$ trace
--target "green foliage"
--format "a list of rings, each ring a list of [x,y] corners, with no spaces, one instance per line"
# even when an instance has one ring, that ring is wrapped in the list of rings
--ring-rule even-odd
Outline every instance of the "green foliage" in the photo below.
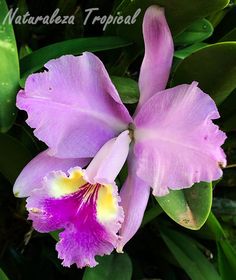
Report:
[[[193,23],[200,19],[201,20],[212,13],[225,7],[230,2],[227,0],[212,0],[210,6],[207,1],[201,0],[186,0],[182,1],[174,0],[145,0],[147,1],[137,0],[133,1],[127,0],[119,1],[113,12],[114,16],[118,14],[124,17],[128,15],[134,15],[137,10],[141,8],[141,12],[137,19],[135,25],[127,25],[123,24],[117,25],[112,25],[108,27],[107,34],[116,34],[133,41],[135,44],[131,47],[126,49],[117,62],[112,70],[114,74],[122,74],[138,55],[143,52],[143,40],[141,30],[142,21],[145,10],[151,5],[158,5],[164,7],[170,28],[174,37],[178,35],[181,36],[186,36],[179,34],[185,30]],[[202,38],[206,38],[212,32],[212,28],[208,22],[207,24],[206,32]]]
[[[184,83],[190,83],[193,81],[198,81],[200,88],[209,94],[215,101],[217,105],[220,105],[230,94],[236,87],[236,42],[228,42],[226,43],[220,43],[207,46],[197,51],[182,61],[179,65],[176,70],[172,82],[172,86]]]
[[[0,61],[1,65],[0,76],[0,132],[4,132],[8,130],[11,126],[14,121],[15,117],[15,98],[18,86],[19,86],[19,69],[18,54],[12,25],[7,23],[3,24],[4,19],[8,12],[7,3],[6,5],[5,0],[1,0],[0,5]]]
[[[132,264],[130,259],[128,255],[124,253],[125,254],[112,254],[108,256],[100,257],[97,258],[99,265],[94,268],[87,268],[84,274],[83,279],[84,280],[111,280],[109,279],[118,280],[131,280],[132,272]]]
[[[196,241],[181,233],[170,229],[163,228],[161,231],[161,235],[166,244],[176,259],[177,262],[181,265],[192,280],[221,280],[221,278],[215,269],[213,265],[204,255],[198,247]]]
[[[139,99],[139,90],[137,82],[129,78],[120,77],[114,76],[111,77],[113,83],[115,86],[124,104],[130,104],[137,103]]]
[[[0,134],[0,155],[1,153],[0,162],[0,173],[5,176],[5,178],[9,180],[9,182],[14,183],[14,182],[22,169],[29,162],[32,157],[31,153],[30,153],[26,147],[24,147],[22,143],[13,137],[9,135],[5,134]]]
[[[179,45],[188,45],[200,42],[206,39],[211,36],[213,32],[213,28],[211,24],[208,20],[204,19],[200,19],[193,23],[181,33],[175,37],[174,43],[178,46]]]
[[[170,191],[168,195],[161,197],[155,197],[159,204],[169,217],[182,226],[190,229],[195,230],[199,229],[205,222],[210,212],[212,201],[212,189],[211,184],[207,183],[197,183],[193,187],[181,190]]]
[[[85,51],[91,51],[93,52],[107,50],[124,47],[130,45],[130,41],[128,41],[119,37],[105,37],[101,38],[84,38],[74,39],[53,44],[39,49],[28,55],[23,57],[20,62],[21,70],[21,76],[24,80],[29,74],[41,69],[46,62],[51,59],[57,58],[63,55],[70,54],[78,55]]]
[[[0,267],[0,279],[3,280],[9,280],[9,279]]]

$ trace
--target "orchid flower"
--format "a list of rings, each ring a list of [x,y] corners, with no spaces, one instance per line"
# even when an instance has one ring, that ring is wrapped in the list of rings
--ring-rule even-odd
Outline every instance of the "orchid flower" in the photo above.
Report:
[[[146,10],[143,23],[143,32],[145,47],[145,53],[139,76],[140,99],[133,118],[123,104],[102,63],[95,55],[87,52],[78,57],[67,55],[49,62],[45,65],[46,71],[29,76],[24,89],[19,92],[17,98],[17,106],[28,113],[27,123],[34,129],[35,136],[46,143],[49,149],[41,153],[26,166],[15,183],[14,190],[18,197],[27,197],[27,208],[35,229],[41,232],[47,232],[61,229],[60,240],[56,247],[64,265],[69,266],[74,263],[79,267],[96,265],[95,255],[109,254],[115,247],[119,253],[136,232],[140,226],[149,197],[151,188],[154,196],[165,196],[169,191],[191,187],[195,182],[218,180],[222,175],[221,167],[226,165],[226,158],[221,146],[227,136],[211,121],[220,117],[213,99],[199,88],[197,82],[177,86],[165,90],[169,77],[174,50],[172,37],[162,7],[152,6]],[[120,199],[114,181],[126,159],[128,155],[128,176],[120,192]],[[83,169],[89,163],[88,168]]]

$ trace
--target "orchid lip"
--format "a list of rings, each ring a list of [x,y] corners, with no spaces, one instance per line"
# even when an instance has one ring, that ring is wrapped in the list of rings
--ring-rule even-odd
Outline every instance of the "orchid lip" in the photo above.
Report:
[[[63,260],[63,266],[69,266],[76,263],[79,268],[86,266],[94,267],[97,263],[94,257],[98,255],[110,254],[115,247],[119,239],[118,232],[124,219],[123,208],[119,205],[120,199],[118,193],[118,189],[115,183],[111,184],[90,183],[86,178],[86,171],[78,167],[70,168],[67,173],[60,171],[54,171],[48,174],[44,179],[44,191],[40,197],[38,192],[34,192],[27,200],[27,208],[29,212],[29,219],[33,221],[34,228],[40,232],[47,232],[64,229],[59,233],[59,241],[56,246],[58,253],[58,257]]]

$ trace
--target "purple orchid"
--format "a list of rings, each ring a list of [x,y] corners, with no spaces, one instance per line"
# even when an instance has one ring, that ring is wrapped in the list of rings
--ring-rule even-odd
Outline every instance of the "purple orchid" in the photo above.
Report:
[[[14,192],[19,197],[27,197],[27,208],[35,229],[41,232],[48,232],[56,230],[63,230],[59,235],[60,239],[56,247],[64,265],[69,266],[74,263],[79,267],[97,265],[94,256],[108,254],[115,248],[121,253],[124,246],[137,231],[141,223],[148,200],[151,186],[155,196],[167,195],[170,189],[176,190],[191,187],[195,182],[218,180],[222,175],[221,167],[226,165],[225,155],[221,147],[227,136],[211,121],[220,117],[214,101],[197,86],[197,82],[181,85],[165,90],[169,76],[174,51],[172,37],[162,8],[151,6],[144,15],[143,30],[145,46],[145,54],[139,76],[140,100],[133,118],[123,104],[102,63],[95,55],[87,52],[78,57],[68,55],[48,62],[45,66],[48,71],[31,75],[26,82],[25,89],[19,92],[17,98],[17,106],[28,113],[27,123],[34,129],[35,136],[47,144],[49,149],[41,153],[26,166],[15,183]],[[128,176],[121,190],[120,199],[114,182],[128,155]],[[88,163],[88,167],[82,170]]]

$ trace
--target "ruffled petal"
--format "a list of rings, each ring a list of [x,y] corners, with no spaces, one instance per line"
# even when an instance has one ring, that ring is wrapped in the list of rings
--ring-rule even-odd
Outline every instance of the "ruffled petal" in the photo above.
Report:
[[[146,182],[145,182],[136,175],[137,169],[137,160],[131,151],[131,153],[129,157],[128,164],[129,169],[128,176],[122,188],[120,193],[121,199],[121,205],[123,208],[125,217],[120,232],[121,238],[118,243],[117,250],[118,252],[122,252],[125,244],[132,238],[139,228],[141,224],[143,217],[148,201],[150,193],[150,188]]]
[[[91,53],[86,52],[81,56],[76,57],[71,55],[66,55],[54,60],[49,61],[45,66],[48,70],[41,73],[30,75],[26,82],[25,89],[19,92],[17,98],[17,105],[19,109],[25,110],[28,114],[27,123],[33,128],[35,128],[34,133],[37,138],[45,142],[53,152],[55,156],[65,158],[78,158],[93,157],[103,144],[123,131],[132,120],[127,110],[123,104],[102,63],[96,56]]]
[[[86,173],[90,182],[93,180],[96,182],[110,183],[114,181],[124,164],[127,158],[129,151],[129,145],[131,141],[128,129],[127,131],[122,132],[119,136],[108,141],[99,151],[91,162],[86,170]]]
[[[62,159],[51,156],[49,150],[45,150],[47,151],[42,152],[27,164],[18,177],[14,185],[13,190],[15,196],[20,197],[26,197],[31,195],[32,191],[36,188],[40,188],[42,185],[43,178],[50,172],[55,170],[59,170],[66,171],[70,168],[74,166],[79,166],[83,167],[89,163],[89,159]]]
[[[138,161],[137,175],[153,187],[153,194],[157,196],[166,195],[169,189],[181,189],[185,187],[189,187],[197,182],[204,181],[208,182],[219,179],[222,175],[221,167],[226,165],[226,157],[221,147],[227,136],[211,121],[220,117],[213,99],[199,89],[196,82],[189,85],[182,85],[166,90],[155,95],[141,108],[134,121],[136,126],[135,135],[135,146],[134,151]]]
[[[29,212],[29,219],[33,220],[33,227],[40,232],[46,232],[54,230],[63,230],[59,235],[60,239],[56,246],[59,258],[63,260],[63,266],[69,266],[75,263],[80,268],[87,266],[94,267],[97,263],[95,259],[96,255],[110,254],[117,245],[119,237],[117,233],[123,221],[123,211],[119,204],[120,199],[118,195],[116,184],[103,185],[99,184],[91,184],[86,182],[84,172],[81,168],[77,167],[69,170],[68,175],[60,171],[50,173],[44,180],[44,184],[42,190],[33,193],[27,200],[27,208]]]
[[[143,26],[143,32],[145,47],[145,53],[140,72],[139,81],[140,93],[140,99],[138,107],[139,108],[153,95],[160,91],[165,89],[168,80],[171,67],[174,50],[173,41],[172,36],[165,18],[164,9],[157,6],[152,6],[147,9],[144,17]]]

